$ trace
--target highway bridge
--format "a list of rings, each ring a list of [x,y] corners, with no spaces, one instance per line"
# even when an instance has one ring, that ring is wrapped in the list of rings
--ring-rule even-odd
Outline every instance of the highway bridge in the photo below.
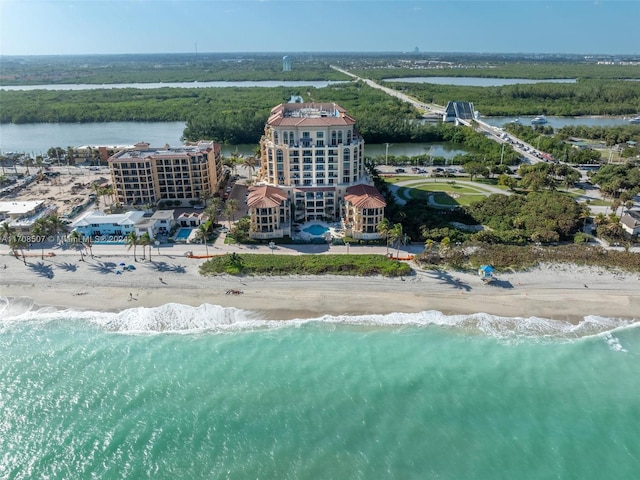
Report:
[[[534,164],[545,160],[536,156],[536,152],[535,148],[519,140],[515,143],[510,142],[510,138],[504,133],[503,129],[496,127],[490,125],[480,119],[467,120],[458,118],[456,121],[460,124],[483,131],[490,139],[504,145],[509,145],[524,159],[526,163]],[[419,110],[422,114],[424,118],[437,118],[441,119],[445,112],[445,107],[434,104],[427,104],[420,101],[405,94],[379,84],[370,79],[363,78],[331,64],[332,68],[357,80],[361,81],[374,88],[381,90],[386,93],[410,104]]]
[[[420,111],[425,118],[437,118],[441,119],[445,111],[445,107],[434,104],[427,104],[400,92],[383,86],[370,79],[362,78],[354,74],[335,66],[331,65],[332,68],[340,72],[353,78],[353,79],[361,81],[372,87],[383,91],[389,95],[397,98],[405,102],[409,103]]]

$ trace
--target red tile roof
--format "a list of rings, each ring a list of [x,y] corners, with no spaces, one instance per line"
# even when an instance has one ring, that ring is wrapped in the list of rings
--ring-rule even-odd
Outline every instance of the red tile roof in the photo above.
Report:
[[[271,208],[280,206],[288,197],[284,191],[277,187],[273,186],[261,186],[250,189],[248,198],[247,199],[247,205],[251,208]]]
[[[357,184],[346,189],[345,202],[348,202],[358,208],[384,208],[386,205],[384,198],[375,187],[363,184]]]

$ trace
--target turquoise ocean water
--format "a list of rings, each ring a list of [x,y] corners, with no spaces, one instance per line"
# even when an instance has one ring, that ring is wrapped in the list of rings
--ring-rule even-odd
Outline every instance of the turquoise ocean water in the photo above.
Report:
[[[541,319],[508,319],[485,315],[445,317],[437,312],[355,317],[333,317],[287,322],[262,321],[250,312],[207,305],[195,308],[172,304],[154,309],[132,309],[118,314],[35,309],[25,301],[3,302],[0,309],[0,479],[148,478],[172,479],[636,479],[640,470],[640,330],[638,322],[589,317],[577,326]]]

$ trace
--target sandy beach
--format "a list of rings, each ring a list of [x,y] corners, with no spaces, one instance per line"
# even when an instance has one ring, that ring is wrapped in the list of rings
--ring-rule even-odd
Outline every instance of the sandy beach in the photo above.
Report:
[[[396,312],[411,313],[434,310],[449,314],[489,313],[494,315],[514,317],[539,317],[577,322],[589,315],[634,319],[640,317],[640,275],[567,265],[546,265],[527,272],[498,274],[494,284],[484,285],[475,273],[466,273],[416,269],[414,275],[402,278],[324,276],[238,277],[228,276],[202,277],[197,270],[203,260],[171,256],[154,256],[152,260],[133,262],[136,270],[115,274],[122,256],[101,256],[80,261],[77,255],[46,258],[30,257],[26,265],[19,259],[3,254],[0,263],[0,297],[31,297],[40,305],[104,311],[117,311],[134,307],[155,307],[169,302],[196,306],[206,303],[254,311],[268,319],[312,318],[328,315],[384,314]],[[242,294],[228,294],[229,289],[241,290]]]

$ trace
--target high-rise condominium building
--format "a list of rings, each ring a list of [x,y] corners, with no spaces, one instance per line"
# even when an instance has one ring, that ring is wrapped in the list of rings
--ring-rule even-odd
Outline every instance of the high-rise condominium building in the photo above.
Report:
[[[149,204],[154,205],[161,201],[178,201],[184,206],[192,205],[203,200],[212,195],[218,190],[222,177],[222,165],[220,145],[213,142],[201,141],[196,144],[174,147],[153,148],[146,143],[138,143],[131,149],[123,150],[108,159],[116,201],[125,205],[140,205]]]
[[[278,105],[273,109],[265,127],[265,131],[260,143],[261,151],[260,183],[271,188],[255,188],[249,196],[248,203],[252,224],[252,237],[257,238],[275,238],[291,234],[291,224],[317,220],[342,220],[348,232],[357,238],[377,238],[376,226],[384,217],[384,200],[374,187],[358,190],[358,196],[377,198],[376,202],[368,202],[360,198],[361,212],[358,206],[344,201],[351,187],[369,182],[364,163],[364,141],[355,127],[355,120],[341,107],[333,103],[288,103]],[[360,231],[352,230],[356,224],[351,221],[354,216],[359,220]]]

